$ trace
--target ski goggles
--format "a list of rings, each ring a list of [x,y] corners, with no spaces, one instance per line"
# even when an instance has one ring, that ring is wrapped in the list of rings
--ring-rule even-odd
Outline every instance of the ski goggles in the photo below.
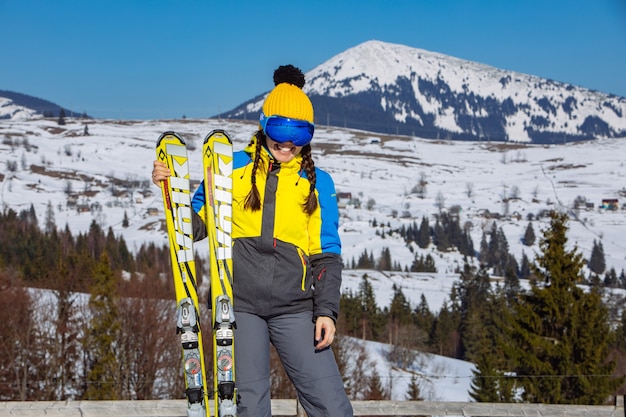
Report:
[[[271,116],[267,117],[261,112],[260,124],[264,134],[274,141],[280,143],[291,142],[296,146],[305,146],[311,142],[314,132],[314,124],[304,120],[294,119],[278,116]]]

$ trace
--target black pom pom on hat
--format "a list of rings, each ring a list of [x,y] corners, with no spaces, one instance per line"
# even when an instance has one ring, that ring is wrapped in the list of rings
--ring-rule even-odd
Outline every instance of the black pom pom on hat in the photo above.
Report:
[[[298,68],[290,64],[288,65],[282,65],[277,68],[274,72],[273,76],[273,80],[275,85],[276,86],[282,83],[288,83],[296,86],[302,89],[305,83],[305,77],[302,71]]]
[[[285,65],[277,68],[274,72],[273,80],[275,84],[274,88],[267,96],[262,107],[262,116],[279,116],[301,120],[305,120],[311,123],[314,123],[314,113],[311,101],[302,89],[305,83],[305,77],[300,69],[292,65]]]

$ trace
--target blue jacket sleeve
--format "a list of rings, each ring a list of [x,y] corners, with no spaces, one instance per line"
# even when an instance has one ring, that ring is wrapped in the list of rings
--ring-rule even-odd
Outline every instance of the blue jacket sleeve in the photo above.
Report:
[[[310,259],[314,282],[314,317],[327,316],[336,321],[339,313],[340,295],[342,275],[341,243],[339,233],[339,213],[334,183],[330,175],[324,171],[318,169],[316,185],[322,218],[321,237],[320,235],[322,253],[313,254]]]
[[[199,213],[205,204],[204,185],[204,181],[202,181],[200,185],[194,194],[191,204],[193,209],[192,218],[192,230],[194,241],[199,241],[207,237],[207,230],[204,221],[198,213]]]

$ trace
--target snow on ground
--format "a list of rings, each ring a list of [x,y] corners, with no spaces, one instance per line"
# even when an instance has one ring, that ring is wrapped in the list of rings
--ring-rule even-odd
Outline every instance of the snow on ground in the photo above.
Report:
[[[349,205],[341,209],[340,228],[345,262],[357,261],[364,250],[378,257],[384,247],[390,248],[393,263],[410,266],[416,254],[433,256],[439,272],[430,274],[345,270],[343,288],[355,291],[366,272],[375,290],[379,306],[384,307],[392,300],[391,283],[396,283],[415,307],[423,293],[432,311],[439,311],[457,277],[453,273],[464,261],[457,252],[440,253],[431,248],[410,250],[398,236],[390,235],[388,231],[417,222],[425,215],[433,222],[441,202],[445,208],[461,206],[461,225],[470,228],[475,249],[479,248],[482,232],[490,230],[493,222],[505,232],[511,251],[519,261],[523,252],[532,260],[539,249],[537,244],[529,248],[520,243],[530,218],[547,209],[567,210],[578,218],[570,220],[569,241],[589,259],[594,240],[602,242],[607,268],[615,268],[618,274],[626,268],[626,210],[609,211],[600,208],[603,199],[617,199],[626,207],[625,155],[626,138],[547,146],[477,142],[453,142],[389,136],[317,125],[313,144],[316,165],[332,173],[338,192],[349,193],[361,202],[361,208]],[[93,220],[123,236],[132,251],[147,242],[168,244],[161,226],[162,202],[160,190],[149,181],[157,138],[163,131],[175,130],[186,140],[191,152],[190,166],[193,178],[200,179],[201,173],[199,150],[206,133],[218,127],[230,132],[236,150],[244,147],[255,129],[255,123],[215,120],[162,120],[156,121],[68,120],[65,126],[58,126],[55,120],[34,120],[0,121],[0,207],[21,210],[34,206],[43,226],[49,206],[57,227],[69,226],[75,233],[86,232]],[[429,399],[465,401],[471,378],[471,364],[430,355],[422,361],[420,372],[432,381]],[[401,375],[394,382],[394,399],[402,399],[410,377],[392,369],[382,359],[377,364],[380,376]],[[385,345],[368,343],[368,350],[373,357],[384,357]],[[533,220],[537,242],[548,219]],[[412,191],[421,179],[425,182],[425,195],[421,199]],[[575,199],[587,200],[591,207],[572,211]],[[484,213],[500,213],[501,220],[489,219]],[[129,220],[129,228],[121,227],[125,214]],[[202,257],[204,242],[195,248]]]

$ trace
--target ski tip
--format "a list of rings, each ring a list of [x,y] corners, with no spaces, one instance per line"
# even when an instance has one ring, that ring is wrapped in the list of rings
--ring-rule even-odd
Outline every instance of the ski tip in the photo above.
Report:
[[[183,139],[176,132],[172,131],[166,131],[160,135],[157,141],[157,148],[161,143],[161,142],[167,138],[169,138],[173,137],[177,140],[182,144],[185,145],[185,143]]]
[[[213,129],[205,138],[204,143],[206,144],[209,140],[210,138],[215,137],[224,137],[226,138],[228,142],[232,144],[232,140],[231,140],[229,135],[225,130],[221,129]]]

